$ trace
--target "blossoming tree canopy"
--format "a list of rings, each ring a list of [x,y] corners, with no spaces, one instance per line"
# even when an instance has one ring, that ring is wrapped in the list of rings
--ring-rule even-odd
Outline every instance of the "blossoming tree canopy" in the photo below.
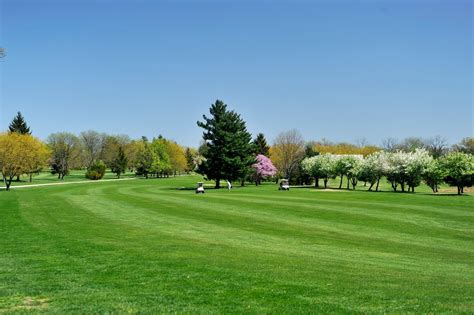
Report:
[[[252,165],[255,171],[258,178],[265,178],[274,176],[277,172],[277,170],[270,159],[264,155],[260,154],[256,156],[256,163]]]

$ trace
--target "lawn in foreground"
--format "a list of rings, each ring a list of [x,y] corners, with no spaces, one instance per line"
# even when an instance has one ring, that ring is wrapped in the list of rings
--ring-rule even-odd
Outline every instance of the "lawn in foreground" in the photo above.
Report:
[[[294,189],[288,192],[279,192],[275,185],[251,186],[231,190],[208,190],[204,196],[178,187],[193,187],[198,177],[175,178],[39,187],[0,193],[0,312],[28,311],[57,313],[72,312],[88,313],[105,312],[293,312],[474,312],[474,196],[440,196],[413,194],[354,192],[335,192],[310,189]]]

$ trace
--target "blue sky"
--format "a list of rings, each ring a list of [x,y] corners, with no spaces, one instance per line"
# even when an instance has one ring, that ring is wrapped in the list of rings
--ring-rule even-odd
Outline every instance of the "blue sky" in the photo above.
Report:
[[[8,54],[1,62],[0,129],[4,130],[17,110],[22,111],[36,136],[45,139],[49,133],[60,131],[78,132],[90,129],[116,134],[127,134],[132,137],[164,135],[184,145],[197,146],[202,134],[196,123],[216,99],[221,99],[242,115],[252,133],[263,132],[270,141],[281,131],[298,128],[307,140],[327,139],[335,141],[353,141],[363,137],[377,145],[386,137],[430,136],[443,135],[453,144],[463,137],[473,135],[473,7],[470,1],[166,1],[41,1],[1,0],[0,46],[5,47]]]

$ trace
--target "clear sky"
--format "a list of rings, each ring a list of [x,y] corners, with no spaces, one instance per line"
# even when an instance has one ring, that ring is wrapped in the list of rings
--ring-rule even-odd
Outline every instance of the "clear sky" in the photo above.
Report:
[[[452,143],[473,134],[473,9],[471,1],[448,0],[444,1],[236,1],[43,1],[1,0],[0,46],[7,48],[7,55],[1,62],[0,129],[4,130],[18,109],[23,113],[36,136],[45,139],[49,133],[60,131],[78,132],[90,129],[116,134],[127,134],[132,137],[164,135],[184,145],[197,146],[202,134],[196,123],[216,99],[221,99],[242,115],[252,133],[263,132],[270,141],[281,131],[298,128],[307,140],[353,141],[363,137],[377,145],[386,137],[429,136],[442,135]]]

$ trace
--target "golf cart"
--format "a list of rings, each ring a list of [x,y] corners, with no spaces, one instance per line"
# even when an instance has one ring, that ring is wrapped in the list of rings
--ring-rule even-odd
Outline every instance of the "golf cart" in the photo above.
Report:
[[[205,193],[204,188],[203,182],[199,182],[197,183],[196,194],[202,193],[203,194]]]
[[[288,179],[283,179],[280,181],[279,190],[285,190],[289,191],[290,188],[289,181]]]

